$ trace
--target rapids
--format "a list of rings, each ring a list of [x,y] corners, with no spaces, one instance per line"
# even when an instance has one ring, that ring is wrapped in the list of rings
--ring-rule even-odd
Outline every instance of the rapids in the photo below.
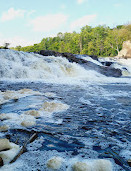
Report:
[[[0,168],[1,171],[34,171],[38,170],[43,171],[49,171],[53,170],[64,171],[84,170],[96,171],[104,169],[104,171],[129,171],[130,169],[127,161],[131,159],[131,141],[130,137],[131,115],[131,79],[130,74],[120,78],[107,77],[94,71],[85,69],[80,65],[75,63],[71,63],[66,59],[62,57],[57,57],[52,56],[44,57],[37,54],[13,51],[14,50],[0,50],[0,134],[0,138],[6,138],[10,140],[10,142],[15,143],[21,147],[28,138],[35,132],[36,132],[38,136],[36,140],[31,143],[28,143],[26,151],[12,164],[7,163]],[[115,67],[121,66],[121,69],[126,67],[130,73],[130,66],[128,61],[124,60],[124,62],[122,61],[115,61]],[[9,160],[12,154],[8,152]],[[93,61],[99,65],[102,63]],[[94,61],[93,60],[89,58],[88,60]],[[6,153],[1,151],[1,154]]]
[[[6,49],[1,49],[0,52],[0,80],[19,81],[43,81],[47,83],[51,83],[78,84],[85,82],[84,81],[104,83],[106,82],[110,82],[114,83],[118,82],[127,83],[131,83],[131,79],[128,79],[127,77],[120,79],[122,78],[117,78],[109,77],[109,78],[95,71],[91,70],[86,70],[85,68],[78,64],[69,62],[66,58],[60,57],[48,56],[44,57],[38,54],[22,52]],[[89,57],[87,57],[87,61],[88,60],[95,63],[96,64],[101,65],[101,63],[94,60]],[[130,76],[130,68],[128,65],[129,70],[129,72],[127,68],[128,75],[126,76]],[[115,64],[115,66],[117,65],[118,66],[120,64]],[[122,70],[122,65],[121,67],[120,67]],[[129,63],[128,60],[127,63]]]
[[[3,79],[13,79],[17,80],[22,79],[29,80],[41,80],[48,81],[56,83],[54,82],[61,80],[68,80],[70,77],[70,80],[75,79],[85,79],[89,77],[90,77],[87,71],[79,65],[75,63],[70,63],[66,58],[49,56],[44,58],[43,56],[36,54],[30,53],[20,52],[9,50],[0,50],[0,56],[1,60],[0,65],[0,78]]]

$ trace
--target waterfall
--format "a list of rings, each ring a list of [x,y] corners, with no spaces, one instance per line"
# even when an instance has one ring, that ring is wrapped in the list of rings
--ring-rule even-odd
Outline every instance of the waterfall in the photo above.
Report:
[[[92,71],[88,71],[78,64],[69,62],[66,58],[61,57],[47,56],[45,57],[38,54],[22,52],[11,50],[7,50],[3,49],[1,50],[0,51],[0,60],[1,58],[0,67],[0,78],[3,79],[16,79],[14,80],[22,79],[39,80],[37,79],[46,80],[60,80],[71,79],[69,80],[77,79],[75,80],[80,79],[84,80],[85,79],[89,79],[92,77],[96,77],[102,75]]]
[[[52,83],[73,83],[74,85],[74,82],[80,83],[84,81],[97,82],[110,82],[114,81],[121,82],[129,82],[129,80],[120,78],[110,78],[103,75],[93,70],[88,70],[86,69],[81,65],[77,63],[73,62],[74,63],[67,61],[69,60],[63,57],[47,56],[42,56],[38,54],[33,53],[29,53],[20,51],[16,51],[7,49],[1,49],[0,52],[0,80],[8,80],[19,81],[17,80],[26,81],[37,81],[39,80]]]

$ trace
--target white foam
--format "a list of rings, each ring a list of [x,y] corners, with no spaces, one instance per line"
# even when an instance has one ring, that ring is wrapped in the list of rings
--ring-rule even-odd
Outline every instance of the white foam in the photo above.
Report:
[[[30,89],[21,89],[17,91],[9,90],[2,92],[0,90],[0,104],[2,104],[8,102],[10,100],[18,100],[20,98],[33,95],[41,95],[41,93],[37,91],[34,91]]]
[[[30,115],[35,117],[39,117],[40,115],[39,111],[35,110],[29,110],[23,113],[26,115]]]
[[[83,59],[94,63],[100,66],[104,66],[98,61],[93,59],[89,56],[85,57],[80,57]]]
[[[74,163],[74,165],[72,166],[72,170],[75,171],[92,171],[90,164],[86,164],[85,162],[78,162]]]
[[[47,121],[52,123],[56,123],[58,124],[62,123],[63,119],[60,119],[60,118],[56,120],[53,119],[53,113],[56,112],[61,112],[67,110],[69,107],[69,105],[65,104],[60,101],[55,100],[51,101],[46,101],[42,104],[43,99],[40,104],[39,102],[39,105],[35,105],[36,108],[37,106],[37,111],[36,109],[30,110],[26,110],[25,112],[15,113],[4,113],[0,114],[0,118],[2,121],[4,126],[5,124],[7,129],[14,128],[20,126],[29,127],[33,126],[37,124],[37,120],[40,120],[37,118],[41,117],[44,118],[45,122]],[[22,90],[14,91],[10,91],[2,92],[3,94],[7,93],[8,94],[10,98],[12,98],[12,94],[14,94],[18,96],[19,98],[31,95],[33,94],[42,95],[40,92],[35,91],[28,89],[20,89]],[[46,94],[50,96],[55,96],[55,94],[49,93]],[[4,127],[0,127],[0,131],[4,130]],[[27,109],[27,107],[24,108]],[[34,108],[34,105],[33,106]]]
[[[21,171],[28,170],[26,171],[33,170],[42,170],[47,171],[52,170],[69,171],[73,171],[72,168],[77,164],[76,168],[74,171],[112,171],[112,170],[116,171],[115,167],[116,168],[117,168],[115,163],[108,159],[86,159],[83,158],[79,155],[75,157],[71,157],[70,153],[58,152],[54,150],[44,151],[40,151],[36,148],[40,148],[44,141],[44,140],[41,136],[41,138],[32,143],[27,146],[27,149],[31,151],[29,151],[21,155],[19,159],[14,163],[9,166],[15,170],[16,171]],[[4,165],[0,170],[3,171],[8,171],[9,165]],[[81,169],[85,168],[88,170],[83,170]],[[49,166],[50,168],[50,169],[48,168]],[[117,171],[119,170],[118,168]]]
[[[0,170],[1,171],[16,171],[18,167],[23,167],[24,165],[22,161],[17,160],[16,162],[11,164],[7,164],[1,167]]]
[[[23,114],[20,115],[16,113],[6,113],[8,114],[4,114],[0,115],[2,119],[7,119],[2,121],[3,123],[4,124],[10,127],[10,128],[14,128],[14,127],[22,125],[23,126],[29,127],[30,126],[34,126],[36,123],[36,119],[35,117],[31,115],[27,115]]]
[[[101,159],[97,159],[99,160],[95,160],[93,163],[94,165],[94,169],[92,170],[96,171],[94,170],[98,171],[96,170],[101,171],[112,171],[113,167],[112,168],[112,164],[109,160]]]
[[[130,149],[128,150],[121,150],[121,151],[119,155],[123,157],[127,160],[131,159],[131,153]]]
[[[11,148],[10,143],[8,139],[0,139],[0,151],[7,149],[10,149]]]
[[[55,156],[54,157],[48,160],[47,162],[47,166],[49,169],[56,170],[60,169],[60,168],[62,164],[63,159],[61,157]]]
[[[112,171],[113,169],[113,165],[110,160],[100,159],[94,159],[96,160],[90,159],[82,159],[77,156],[77,157],[69,159],[68,164],[69,162],[67,171],[73,171],[71,170],[76,171]]]
[[[7,140],[6,139],[2,141],[4,141],[4,145],[6,149],[7,148],[8,149],[9,147],[9,150],[3,151],[0,152],[0,156],[2,159],[4,164],[8,164],[17,154],[20,149],[21,148],[17,145],[13,143],[11,143]]]
[[[28,152],[29,151],[35,151],[39,149],[41,146],[42,148],[42,144],[43,144],[45,140],[44,137],[41,136],[41,137],[37,139],[31,143],[27,145]]]
[[[125,64],[123,65],[127,66],[131,68],[131,59],[130,58],[126,59],[122,58],[119,58],[118,60],[120,64]]]
[[[31,127],[36,125],[36,122],[31,120],[23,120],[21,123],[22,126],[27,127]]]
[[[85,100],[82,96],[79,100],[81,102],[85,104],[89,104],[87,105],[92,106],[95,104],[92,104],[90,100],[86,99]]]
[[[4,132],[8,130],[10,127],[7,125],[1,125],[0,128],[0,132]]]
[[[52,100],[54,101],[46,101],[43,103],[38,111],[39,112],[41,117],[48,117],[52,118],[52,115],[55,111],[56,113],[61,112],[67,110],[69,107],[69,105],[68,105],[56,100]],[[61,123],[62,122],[61,118],[60,120],[55,121],[55,123]],[[50,121],[51,123],[51,120]],[[54,123],[54,120],[53,121]]]
[[[47,92],[43,94],[46,96],[49,97],[56,97],[56,94],[51,92]]]

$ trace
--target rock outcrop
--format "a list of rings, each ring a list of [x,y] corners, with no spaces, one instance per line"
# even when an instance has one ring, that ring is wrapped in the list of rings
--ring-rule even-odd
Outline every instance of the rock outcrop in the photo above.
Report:
[[[129,40],[124,42],[123,43],[122,50],[118,53],[118,57],[131,58],[131,41]]]
[[[76,60],[76,55],[71,53],[67,53],[67,52],[62,53],[50,50],[42,50],[38,53],[41,55],[46,56],[57,56],[55,57],[60,56],[65,57],[71,62],[77,62],[78,60],[77,58]],[[98,57],[95,55],[90,55],[90,56],[93,60],[97,60],[98,62]],[[77,61],[74,61],[75,60]]]
[[[113,68],[109,66],[100,66],[90,61],[84,60],[86,59],[78,58],[77,58],[75,54],[69,53],[61,53],[53,51],[47,50],[41,50],[39,54],[45,56],[61,56],[66,58],[70,61],[68,62],[75,62],[83,66],[85,69],[94,70],[106,76],[111,77],[118,77],[122,76],[122,71],[119,69]],[[99,59],[95,56],[90,56],[92,59],[97,60]]]

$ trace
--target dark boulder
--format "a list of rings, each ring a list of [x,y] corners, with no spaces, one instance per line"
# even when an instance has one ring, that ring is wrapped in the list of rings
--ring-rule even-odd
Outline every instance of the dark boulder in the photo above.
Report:
[[[122,76],[122,71],[120,69],[112,68],[108,66],[100,66],[94,63],[81,58],[77,58],[74,54],[65,52],[66,53],[61,53],[53,51],[47,50],[41,50],[39,54],[40,54],[44,56],[57,56],[55,57],[59,56],[67,58],[69,61],[70,62],[75,62],[81,65],[86,69],[90,70],[94,70],[106,76],[111,77],[118,77]],[[95,60],[99,59],[96,57],[98,56],[90,56],[91,58],[95,58]]]
[[[100,62],[105,66],[110,66],[115,63],[110,61],[106,61],[104,62]]]
[[[91,58],[98,61],[98,57],[95,55],[89,55]]]
[[[94,70],[108,77],[118,77],[122,76],[122,71],[119,69],[109,67],[105,66],[100,66],[92,62],[88,61],[84,64],[81,65],[86,69]]]
[[[41,55],[46,56],[62,56],[61,53],[55,51],[47,50],[42,50],[38,53]]]
[[[55,51],[43,50],[41,50],[39,54],[45,56],[55,56]]]
[[[67,58],[69,61],[70,62],[75,62],[80,64],[87,63],[87,61],[83,59],[79,58],[76,58],[76,55],[71,53],[66,53],[68,52],[61,53],[49,50],[42,50],[38,53],[41,55],[46,56],[55,56],[55,57],[59,56]]]

